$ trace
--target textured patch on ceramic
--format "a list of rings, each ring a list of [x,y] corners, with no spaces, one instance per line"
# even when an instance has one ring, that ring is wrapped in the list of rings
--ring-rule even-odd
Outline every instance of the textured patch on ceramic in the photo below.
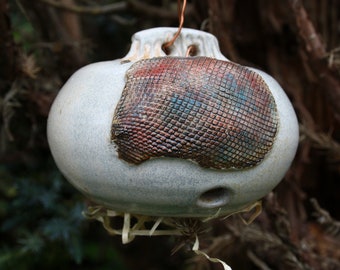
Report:
[[[278,119],[275,101],[266,83],[257,73],[237,64],[206,57],[183,58],[179,57],[163,57],[137,61],[127,72],[127,81],[116,109],[112,125],[112,140],[117,144],[119,157],[128,162],[137,164],[154,157],[173,157],[193,160],[203,167],[220,169],[252,167],[261,162],[272,146],[277,131]]]

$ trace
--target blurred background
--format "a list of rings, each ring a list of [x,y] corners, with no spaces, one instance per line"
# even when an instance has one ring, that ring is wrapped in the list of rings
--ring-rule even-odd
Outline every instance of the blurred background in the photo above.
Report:
[[[89,202],[66,181],[56,167],[50,153],[46,138],[46,122],[50,106],[61,87],[76,70],[89,63],[120,58],[128,52],[133,33],[148,28],[164,26],[178,27],[177,0],[127,0],[123,1],[103,0],[0,0],[0,261],[0,269],[111,269],[120,270],[143,269],[222,269],[221,265],[211,263],[189,251],[192,243],[173,237],[141,237],[126,245],[122,245],[120,237],[109,236],[100,223],[84,219],[81,213]],[[184,26],[209,32],[217,36],[223,54],[232,61],[261,69],[269,73],[282,85],[293,104],[300,122],[300,143],[296,158],[282,182],[263,201],[263,213],[249,226],[243,224],[238,216],[209,223],[210,230],[202,237],[201,248],[210,255],[224,260],[235,269],[340,269],[340,141],[340,0],[285,0],[281,1],[263,0],[188,0]],[[184,246],[173,254],[173,250],[179,245]]]

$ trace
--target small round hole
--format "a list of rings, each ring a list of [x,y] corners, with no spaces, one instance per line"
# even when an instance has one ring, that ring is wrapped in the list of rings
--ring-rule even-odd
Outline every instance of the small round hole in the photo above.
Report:
[[[163,52],[167,55],[170,55],[171,51],[170,46],[166,46],[168,45],[168,43],[164,43],[162,46],[162,48]]]
[[[196,56],[198,53],[198,49],[196,45],[191,45],[189,46],[188,46],[186,54],[187,58],[189,56]]]
[[[197,205],[203,207],[207,208],[211,208],[220,207],[225,205],[229,202],[230,194],[229,190],[227,188],[219,187],[208,190],[201,194],[197,201]]]

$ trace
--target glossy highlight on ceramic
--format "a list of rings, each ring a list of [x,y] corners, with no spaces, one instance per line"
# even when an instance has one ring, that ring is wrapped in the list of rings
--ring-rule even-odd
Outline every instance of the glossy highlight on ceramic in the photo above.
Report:
[[[118,147],[119,157],[127,162],[138,164],[153,157],[173,157],[193,160],[203,167],[220,169],[252,167],[259,163],[271,148],[276,134],[278,122],[275,102],[266,84],[258,74],[237,64],[206,57],[183,58],[179,57],[163,57],[137,61],[127,72],[127,81],[120,100],[117,106],[112,125],[112,140]]]

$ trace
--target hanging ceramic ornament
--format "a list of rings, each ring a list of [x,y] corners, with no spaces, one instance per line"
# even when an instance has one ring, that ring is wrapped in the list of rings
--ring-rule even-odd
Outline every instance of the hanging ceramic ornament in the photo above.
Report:
[[[48,120],[48,139],[52,154],[60,170],[75,187],[96,203],[116,212],[155,217],[193,217],[202,218],[228,215],[246,209],[267,194],[280,182],[293,160],[298,143],[298,126],[296,116],[290,102],[282,89],[274,79],[260,70],[239,65],[228,60],[220,52],[216,38],[209,33],[184,28],[167,53],[163,49],[163,44],[173,37],[178,28],[155,28],[136,33],[133,37],[130,51],[123,59],[91,64],[77,71],[64,86],[53,103]]]

